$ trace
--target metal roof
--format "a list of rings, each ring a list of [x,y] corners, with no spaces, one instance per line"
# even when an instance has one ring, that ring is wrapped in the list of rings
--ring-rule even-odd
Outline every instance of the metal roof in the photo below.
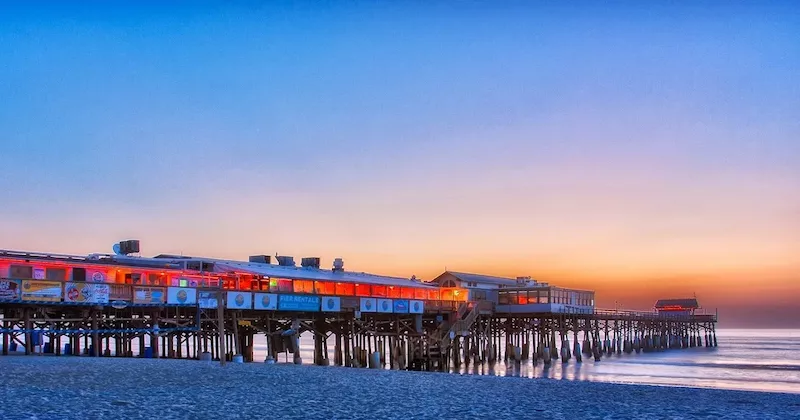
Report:
[[[214,263],[214,272],[222,273],[231,272],[245,273],[270,277],[280,278],[374,284],[393,286],[418,287],[427,287],[434,288],[439,286],[432,283],[407,278],[386,276],[357,272],[324,270],[310,267],[282,266],[274,264],[255,263],[231,260],[189,256],[177,256],[165,254],[161,254],[155,257],[136,257],[121,255],[99,254],[91,254],[87,256],[27,252],[21,251],[0,250],[0,257],[20,258],[38,260],[60,261],[79,264],[94,264],[127,266],[131,267],[180,269],[180,263],[187,261],[200,261]]]
[[[384,276],[366,273],[326,270],[309,267],[303,267],[283,266],[271,264],[231,261],[215,260],[215,270],[241,272],[277,278],[299,279],[356,283],[361,283],[413,287],[438,287],[434,284],[398,277]]]
[[[449,273],[463,282],[474,282],[479,283],[501,285],[512,286],[516,286],[521,284],[515,279],[492,276],[468,273],[449,271],[444,272]]]

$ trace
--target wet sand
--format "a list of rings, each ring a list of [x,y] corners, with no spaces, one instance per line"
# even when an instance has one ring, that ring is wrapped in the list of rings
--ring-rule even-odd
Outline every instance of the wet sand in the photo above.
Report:
[[[357,369],[333,367],[251,364],[228,364],[224,368],[215,363],[180,360],[125,359],[76,357],[0,357],[2,419],[88,419],[111,418],[207,419],[304,418],[334,419],[501,418],[603,419],[620,418],[725,418],[800,419],[800,395],[790,394],[598,383],[592,382]]]

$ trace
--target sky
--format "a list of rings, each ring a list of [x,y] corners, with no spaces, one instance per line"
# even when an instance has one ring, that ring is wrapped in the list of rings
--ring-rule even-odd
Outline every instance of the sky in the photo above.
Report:
[[[346,269],[431,279],[446,269],[509,276],[529,275],[554,284],[597,290],[598,306],[649,309],[657,298],[696,296],[708,311],[719,310],[722,327],[800,327],[800,8],[792,2],[697,2],[692,5],[655,6],[623,1],[597,6],[592,3],[356,1],[260,3],[149,2],[5,4],[0,20],[0,248],[71,253],[110,252],[114,241],[140,238],[143,254],[173,253],[242,259],[253,254],[320,256],[325,265],[342,256]]]

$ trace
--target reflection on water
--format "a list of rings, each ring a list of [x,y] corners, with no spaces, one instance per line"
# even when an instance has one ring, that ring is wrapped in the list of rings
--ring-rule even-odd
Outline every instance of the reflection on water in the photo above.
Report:
[[[550,367],[546,367],[540,362],[535,365],[528,361],[517,364],[513,363],[479,364],[461,365],[453,374],[511,376],[529,378],[548,378],[558,380],[578,380],[607,382],[701,387],[800,393],[800,330],[719,330],[718,335],[719,347],[663,351],[665,352],[605,356],[599,363],[588,357],[579,365],[574,359],[565,364],[555,359]],[[301,355],[305,364],[313,361],[313,339],[304,335],[301,339]],[[266,356],[266,345],[263,336],[256,339],[255,354],[256,361],[263,361]],[[291,357],[280,355],[278,362],[292,361]],[[333,361],[333,347],[329,346],[329,358]]]

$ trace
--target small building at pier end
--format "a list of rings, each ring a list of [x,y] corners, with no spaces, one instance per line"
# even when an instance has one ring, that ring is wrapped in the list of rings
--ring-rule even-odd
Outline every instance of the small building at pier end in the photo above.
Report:
[[[678,316],[683,315],[694,315],[696,310],[700,309],[700,306],[696,298],[683,298],[679,299],[659,299],[654,306],[657,313],[665,315],[674,315]]]
[[[583,290],[558,287],[527,277],[508,278],[450,271],[446,271],[432,281],[439,286],[462,289],[468,291],[468,300],[473,302],[488,301],[493,303],[497,312],[502,313],[571,313],[586,314],[593,313],[595,305],[594,291]]]

